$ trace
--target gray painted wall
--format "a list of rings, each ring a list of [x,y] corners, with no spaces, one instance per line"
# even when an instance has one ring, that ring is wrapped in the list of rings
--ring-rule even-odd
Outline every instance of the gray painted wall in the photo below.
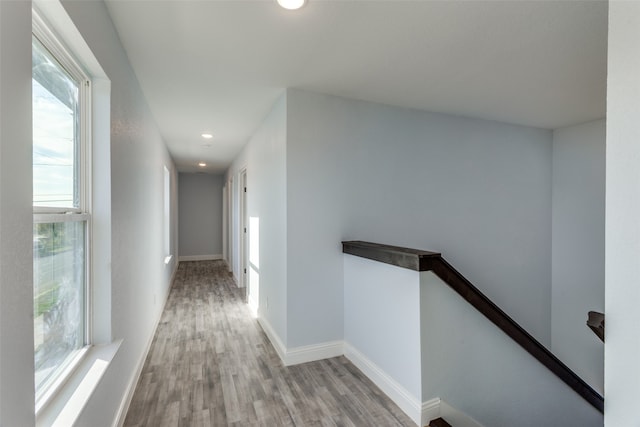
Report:
[[[64,6],[111,81],[111,146],[112,254],[111,324],[113,339],[123,339],[123,344],[84,410],[76,425],[111,426],[128,391],[136,379],[137,369],[144,360],[146,350],[157,324],[169,291],[171,277],[177,262],[175,257],[168,266],[164,265],[164,165],[168,167],[172,175],[172,253],[177,254],[177,176],[175,168],[153,118],[103,2],[63,1]]]
[[[603,187],[603,120],[556,131],[552,131],[410,110],[288,89],[285,102],[281,99],[227,175],[236,178],[240,169],[248,166],[250,215],[268,218],[262,213],[271,210],[279,217],[280,234],[272,233],[265,247],[262,236],[266,226],[261,222],[260,254],[269,254],[274,247],[287,261],[261,260],[261,269],[286,266],[286,273],[269,277],[265,295],[260,296],[261,316],[266,316],[288,349],[344,339],[344,310],[343,263],[340,240],[360,239],[441,251],[445,257],[502,308],[549,348],[554,338],[561,357],[597,389],[602,382],[601,350],[584,325],[585,305],[598,309],[602,288],[602,237],[597,230],[585,237],[584,228],[602,225]],[[581,271],[590,286],[582,284],[580,301],[564,301],[565,276],[584,266],[584,260],[571,252],[576,243],[584,255],[594,259],[593,265]],[[271,295],[271,309],[266,307],[266,294]],[[590,175],[575,181],[575,173]],[[587,208],[590,214],[576,214]],[[558,232],[552,240],[552,229]]]
[[[175,169],[156,127],[103,2],[68,2],[62,3],[111,80],[111,235],[112,243],[111,262],[112,284],[110,292],[111,315],[110,332],[114,340],[124,339],[120,349],[83,411],[76,425],[112,426],[130,385],[135,386],[136,370],[142,362],[168,293],[170,279],[176,263],[164,264],[163,233],[163,165],[169,166],[175,183]],[[28,355],[33,354],[32,284],[31,131],[30,115],[31,103],[31,1],[0,2],[0,89],[1,93],[0,118],[0,270],[0,424],[8,426],[34,426],[33,361]],[[177,227],[172,226],[172,244],[177,251]],[[93,197],[109,197],[100,192]],[[172,199],[177,200],[174,185]]]
[[[638,328],[640,320],[640,220],[640,54],[640,2],[611,0],[609,5],[608,71],[606,173],[605,286],[606,316],[605,376],[605,427],[625,427],[638,426],[640,422],[638,407],[640,396],[640,334]]]
[[[605,186],[605,140],[606,134],[605,119],[556,130],[553,135],[552,256],[552,351],[557,356],[600,393],[604,393],[604,344],[585,326],[588,310],[604,312],[604,264]]]
[[[34,426],[33,310],[33,225],[32,214],[31,95],[31,2],[2,2],[0,4],[0,201],[0,426]]]
[[[603,415],[480,313],[475,310],[470,310],[467,302],[432,272],[422,272],[421,277],[422,364],[423,400],[439,397],[487,427],[535,427],[540,426],[585,427],[602,427]]]
[[[344,271],[344,309],[344,342],[361,354],[357,357],[366,358],[368,364],[373,364],[405,390],[400,394],[404,399],[396,401],[403,410],[420,425],[420,413],[413,410],[428,399],[423,399],[421,369],[420,273],[412,270],[350,255],[343,255]],[[350,355],[351,349],[347,348],[344,353],[358,366],[358,359]]]
[[[358,239],[438,251],[509,314],[547,346],[551,340],[551,200],[552,132],[547,130],[427,113],[289,89],[287,93],[287,297],[288,344],[292,347],[343,339],[343,264],[340,241],[346,239]]]
[[[179,257],[192,256],[222,255],[222,192],[224,176],[220,175],[185,173],[180,173],[178,181],[179,231]]]
[[[227,173],[227,179],[233,178],[234,186],[234,209],[239,210],[238,196],[240,191],[239,182],[239,172],[246,167],[247,173],[247,188],[248,216],[259,223],[259,234],[256,238],[256,230],[250,226],[249,231],[252,241],[258,241],[259,251],[259,260],[251,259],[252,277],[248,291],[250,300],[254,298],[254,292],[259,293],[259,316],[267,321],[285,345],[287,345],[287,216],[286,192],[287,184],[286,144],[287,102],[283,95],[275,104],[240,155],[236,158]],[[233,228],[232,242],[233,260],[239,260],[239,235],[237,226]],[[239,262],[234,262],[235,275],[239,277]],[[258,292],[254,287],[259,286]]]

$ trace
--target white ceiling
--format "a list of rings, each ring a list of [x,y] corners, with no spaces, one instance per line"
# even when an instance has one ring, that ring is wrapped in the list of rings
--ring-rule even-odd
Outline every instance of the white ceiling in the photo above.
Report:
[[[207,172],[218,173],[225,170],[286,87],[297,88],[387,104],[552,129],[604,117],[606,92],[607,1],[529,1],[311,0],[303,9],[293,12],[280,9],[273,0],[173,0],[169,1],[107,0],[107,5],[152,112],[180,171],[197,171],[197,161],[208,162]],[[199,135],[206,130],[214,134],[214,139],[205,142]]]

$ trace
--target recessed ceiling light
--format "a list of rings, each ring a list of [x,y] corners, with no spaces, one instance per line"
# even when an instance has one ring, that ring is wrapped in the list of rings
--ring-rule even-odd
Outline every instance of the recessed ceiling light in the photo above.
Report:
[[[206,139],[209,139],[213,138],[213,135],[209,133],[202,133],[201,136]]]
[[[206,167],[206,163],[202,162],[201,162],[197,164],[199,165],[198,166],[202,167]]]
[[[276,0],[279,5],[283,8],[289,10],[295,10],[299,9],[305,5],[306,1],[307,0]]]

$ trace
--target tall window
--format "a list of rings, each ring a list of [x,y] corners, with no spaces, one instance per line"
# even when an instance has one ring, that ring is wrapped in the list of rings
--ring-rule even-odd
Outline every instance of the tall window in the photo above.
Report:
[[[90,170],[89,166],[90,104],[90,91],[89,80],[64,49],[43,25],[34,20],[34,31],[32,46],[33,130],[34,282],[34,349],[36,402],[41,401],[61,380],[61,374],[79,358],[90,339],[88,322],[89,272]]]
[[[163,194],[164,204],[164,244],[165,264],[168,264],[171,260],[172,257],[171,252],[171,227],[170,217],[171,205],[171,177],[169,169],[164,165],[164,190]]]

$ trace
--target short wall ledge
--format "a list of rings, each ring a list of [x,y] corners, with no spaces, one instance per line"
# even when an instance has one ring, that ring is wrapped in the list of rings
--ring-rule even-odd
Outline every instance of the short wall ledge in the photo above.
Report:
[[[349,254],[416,271],[429,271],[433,269],[433,261],[441,257],[440,253],[426,251],[381,244],[361,241],[342,241],[343,249],[343,253]]]

